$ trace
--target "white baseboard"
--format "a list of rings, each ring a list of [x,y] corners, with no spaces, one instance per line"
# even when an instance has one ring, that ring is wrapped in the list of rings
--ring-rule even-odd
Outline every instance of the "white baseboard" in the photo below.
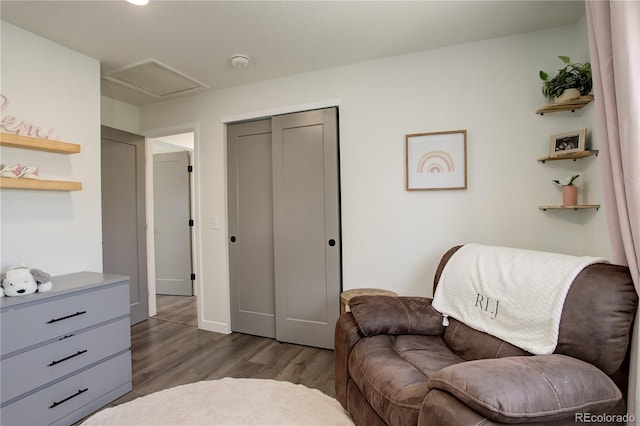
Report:
[[[229,325],[225,323],[221,323],[212,321],[203,320],[199,322],[198,328],[204,330],[224,334],[230,334],[231,330],[229,329]]]

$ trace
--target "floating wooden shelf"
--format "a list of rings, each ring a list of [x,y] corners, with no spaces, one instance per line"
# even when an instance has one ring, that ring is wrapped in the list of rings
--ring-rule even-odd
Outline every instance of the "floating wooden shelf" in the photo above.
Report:
[[[6,133],[0,133],[0,146],[5,146],[9,147],[26,149],[43,151],[55,153],[69,154],[80,153],[80,145],[71,143],[50,140]]]
[[[555,205],[539,206],[538,208],[541,210],[545,211],[549,209],[570,210],[568,209],[576,210],[591,209],[595,209],[597,210],[601,207],[598,203],[597,205],[583,205],[567,206]]]
[[[576,110],[580,109],[589,103],[593,101],[594,97],[593,95],[586,95],[578,98],[549,104],[537,110],[536,114],[544,115],[544,113],[552,112],[565,111],[569,111],[573,112]]]
[[[6,133],[0,133],[0,146],[42,151],[54,153],[69,154],[80,153],[80,145],[71,143],[50,140]],[[51,190],[58,191],[78,191],[82,190],[82,186],[81,182],[67,181],[58,181],[38,179],[14,178],[0,177],[0,188],[5,189]]]
[[[81,182],[65,181],[58,181],[37,179],[15,178],[0,177],[0,188],[5,189],[17,189],[40,190],[72,191],[78,191],[82,190],[82,186]]]
[[[597,156],[600,150],[586,150],[588,151],[583,151],[570,153],[566,154],[561,154],[553,156],[549,156],[541,157],[536,161],[544,163],[547,161],[568,160],[572,159],[575,161],[578,159],[589,157],[594,155]]]

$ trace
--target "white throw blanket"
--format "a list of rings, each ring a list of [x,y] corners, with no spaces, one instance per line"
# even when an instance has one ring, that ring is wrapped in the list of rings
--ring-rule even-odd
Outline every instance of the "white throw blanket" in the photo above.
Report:
[[[594,263],[607,262],[603,258],[579,257],[561,254],[476,244],[467,244],[459,249],[448,261],[442,273],[434,296],[433,307],[444,315],[452,317],[477,330],[488,333],[534,354],[552,354],[557,344],[561,314],[567,293],[575,277],[587,266]]]

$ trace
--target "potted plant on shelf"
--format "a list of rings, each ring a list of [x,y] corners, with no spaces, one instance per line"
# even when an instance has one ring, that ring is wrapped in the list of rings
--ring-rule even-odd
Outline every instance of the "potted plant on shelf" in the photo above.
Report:
[[[555,101],[560,101],[572,99],[589,94],[592,88],[592,76],[591,65],[588,61],[583,64],[579,63],[571,63],[570,57],[564,56],[559,56],[560,60],[565,64],[565,67],[559,70],[557,75],[550,80],[546,72],[540,70],[539,75],[544,82],[542,88],[542,93],[550,102]]]
[[[557,184],[562,186],[563,207],[573,206],[577,206],[577,187],[579,184],[578,179],[580,175],[574,175],[561,180],[553,180],[553,182]]]

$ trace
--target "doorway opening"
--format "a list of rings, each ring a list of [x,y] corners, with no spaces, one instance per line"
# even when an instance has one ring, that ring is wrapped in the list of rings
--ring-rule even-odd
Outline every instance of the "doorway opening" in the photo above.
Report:
[[[149,240],[149,291],[150,317],[197,326],[199,316],[197,299],[195,255],[197,251],[194,225],[195,199],[193,165],[195,142],[195,130],[179,131],[175,131],[148,136],[147,160],[150,186],[148,190],[150,197],[147,204],[150,225]]]

